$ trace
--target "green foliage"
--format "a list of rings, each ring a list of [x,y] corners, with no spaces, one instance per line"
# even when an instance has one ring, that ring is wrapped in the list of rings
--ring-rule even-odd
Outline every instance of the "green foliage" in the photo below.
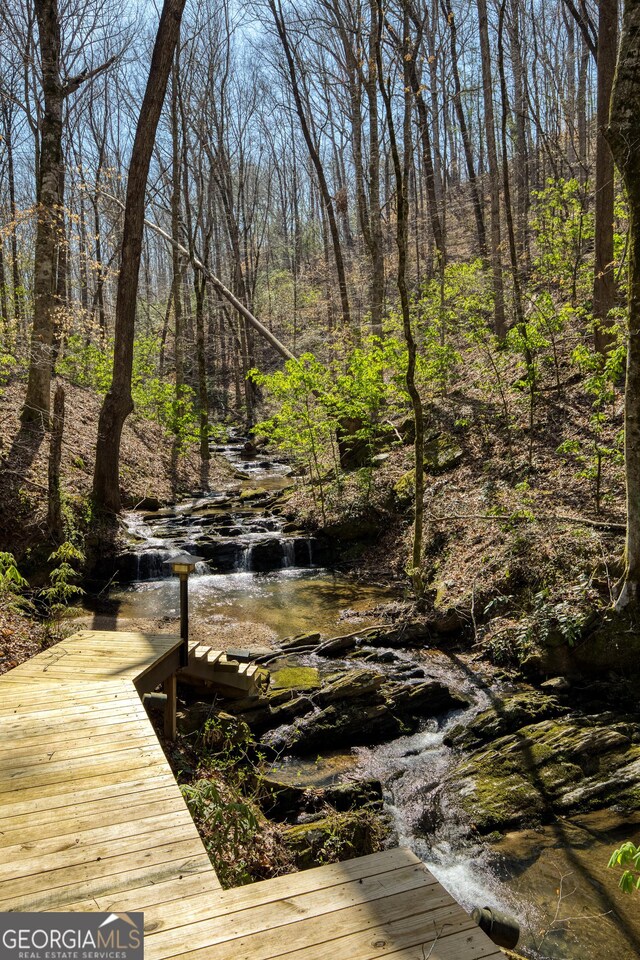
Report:
[[[618,848],[614,850],[608,864],[608,868],[622,868],[623,871],[619,879],[619,886],[625,893],[630,894],[635,890],[640,890],[640,847],[629,841],[627,841]]]
[[[28,585],[27,581],[19,572],[14,555],[8,552],[0,552],[0,609],[11,611],[18,611],[30,608],[30,604],[23,594]]]
[[[110,340],[106,347],[96,343],[89,342],[79,334],[72,334],[66,339],[64,354],[57,362],[57,370],[61,376],[81,386],[88,387],[101,394],[106,394],[110,386],[113,360],[113,344]]]
[[[552,599],[548,588],[538,591],[531,600],[528,611],[520,613],[517,625],[504,630],[492,637],[488,644],[488,653],[493,662],[503,665],[510,664],[521,665],[537,647],[551,647],[565,644],[572,647],[580,637],[589,612],[584,602],[588,587],[585,579],[580,579],[559,601]],[[487,604],[483,612],[485,616],[497,614],[500,607],[507,607],[514,597],[499,595]],[[523,544],[524,550],[529,548]]]
[[[17,363],[16,358],[8,351],[6,351],[4,347],[0,346],[0,397],[2,394],[2,387],[7,381]]]
[[[224,796],[222,790],[213,780],[202,779],[191,785],[182,785],[180,789],[194,819],[198,824],[210,857],[224,886],[238,885],[250,881],[246,860],[241,851],[251,843],[258,828],[258,820],[251,803]]]
[[[417,377],[422,389],[440,394],[444,393],[451,382],[461,361],[461,355],[453,340],[462,332],[472,330],[487,330],[493,312],[493,297],[486,270],[479,259],[469,262],[451,262],[446,265],[443,282],[437,277],[424,283],[419,297],[413,301],[412,308],[419,349],[417,364]],[[392,312],[390,319],[398,325],[401,319]]]
[[[195,392],[189,386],[181,385],[177,396],[174,382],[158,377],[160,344],[157,337],[141,336],[135,340],[131,388],[135,411],[139,415],[157,422],[170,434],[176,437],[180,450],[199,442],[200,426]],[[110,387],[113,361],[113,339],[102,345],[89,341],[77,334],[69,336],[66,342],[64,355],[58,362],[57,368],[61,375],[82,386],[88,387],[104,395]]]
[[[589,187],[574,179],[548,179],[545,188],[532,194],[532,212],[531,225],[534,235],[534,253],[532,265],[532,280],[534,287],[557,291],[573,303],[590,298],[593,277],[592,268],[588,254],[592,248],[594,236],[594,214],[588,211],[585,203]]]
[[[73,606],[73,602],[84,594],[84,590],[75,582],[80,575],[73,565],[84,563],[85,557],[81,550],[69,542],[65,542],[48,557],[49,562],[55,564],[49,575],[49,585],[39,592],[39,599],[44,605],[45,615],[50,627],[55,634],[59,633],[61,625],[63,619],[76,615],[80,612],[78,608]]]
[[[255,383],[263,388],[278,411],[255,428],[271,442],[305,466],[312,485],[312,492],[324,518],[329,464],[333,467],[334,476],[340,477],[340,460],[336,437],[341,431],[372,449],[383,432],[383,422],[407,405],[403,386],[403,366],[406,362],[404,349],[396,338],[371,337],[344,358],[335,356],[329,364],[322,364],[313,354],[307,353],[297,359],[287,361],[284,369],[269,375],[253,370],[249,374]]]

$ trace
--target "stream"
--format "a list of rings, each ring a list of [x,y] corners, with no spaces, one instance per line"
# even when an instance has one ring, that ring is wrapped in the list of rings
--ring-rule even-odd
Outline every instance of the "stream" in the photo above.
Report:
[[[380,745],[328,752],[312,760],[285,756],[271,771],[281,781],[321,787],[355,777],[380,779],[399,843],[411,847],[450,892],[468,909],[491,905],[518,917],[521,927],[519,951],[538,960],[625,960],[640,956],[640,930],[635,899],[618,893],[615,874],[606,867],[612,847],[633,836],[638,826],[610,810],[562,820],[556,826],[510,832],[491,842],[470,842],[468,827],[453,808],[435,823],[427,815],[434,797],[455,756],[443,740],[453,725],[490,706],[490,694],[500,690],[500,681],[479,671],[471,657],[434,650],[412,651],[410,655],[395,649],[393,664],[366,665],[392,674],[404,658],[407,667],[423,664],[429,675],[470,696],[471,706],[439,720],[427,720],[418,732]],[[231,463],[237,478],[230,488],[148,514],[130,514],[125,518],[132,545],[119,564],[129,585],[113,589],[108,597],[120,616],[142,619],[176,618],[179,614],[178,583],[168,575],[167,560],[185,550],[203,558],[189,584],[191,610],[199,621],[228,636],[234,645],[260,652],[274,648],[283,638],[314,631],[330,638],[376,622],[366,612],[397,595],[390,589],[364,585],[331,570],[327,546],[298,530],[280,514],[279,498],[290,483],[288,465],[244,450],[242,438],[231,436],[228,443],[214,449]],[[295,663],[325,670],[354,665],[353,661],[325,660],[313,655],[295,655]]]

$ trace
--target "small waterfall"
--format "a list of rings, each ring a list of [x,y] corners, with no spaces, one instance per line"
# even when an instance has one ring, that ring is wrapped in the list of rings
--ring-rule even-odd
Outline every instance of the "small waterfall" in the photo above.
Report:
[[[250,572],[252,565],[252,557],[253,547],[250,543],[250,545],[243,547],[240,554],[235,568],[240,572]]]
[[[196,566],[195,573],[199,575],[205,575],[213,573],[209,564],[205,561],[197,561]]]
[[[283,561],[283,568],[288,569],[294,567],[296,563],[295,558],[295,541],[290,539],[282,539]]]
[[[169,579],[172,575],[169,561],[175,552],[165,549],[163,550],[148,550],[144,552],[137,552],[121,556],[119,561],[120,565],[119,574],[124,581],[145,581]]]

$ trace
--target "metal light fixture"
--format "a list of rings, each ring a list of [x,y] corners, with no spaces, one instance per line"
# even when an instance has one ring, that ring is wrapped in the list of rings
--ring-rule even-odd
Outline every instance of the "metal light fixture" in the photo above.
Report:
[[[197,563],[205,559],[200,557],[184,553],[169,560],[173,574],[178,576],[180,581],[180,636],[183,642],[180,651],[180,665],[184,667],[188,666],[189,656],[188,638],[189,632],[188,597],[188,576],[195,571]]]

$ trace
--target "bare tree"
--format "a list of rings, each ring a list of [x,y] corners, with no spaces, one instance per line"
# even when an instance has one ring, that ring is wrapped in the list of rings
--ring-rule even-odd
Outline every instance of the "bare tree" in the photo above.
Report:
[[[119,483],[120,449],[122,430],[127,417],[132,411],[131,383],[137,295],[144,223],[146,187],[156,133],[178,37],[185,0],[165,0],[161,14],[152,56],[145,94],[142,103],[129,168],[116,308],[113,379],[100,412],[93,485],[93,498],[99,508],[116,512],[120,510],[121,502]]]
[[[615,160],[624,180],[629,206],[628,335],[625,405],[625,460],[627,507],[627,529],[624,579],[617,603],[618,609],[631,608],[636,611],[640,603],[640,153],[637,148],[640,134],[640,0],[624,0],[622,33],[613,88],[608,138]]]
[[[38,190],[38,213],[34,263],[34,312],[28,385],[22,416],[24,422],[41,420],[48,425],[50,407],[50,388],[52,365],[52,352],[58,284],[56,259],[63,230],[64,176],[63,149],[63,109],[66,98],[77,91],[82,84],[111,66],[113,58],[93,69],[87,68],[75,76],[63,80],[61,73],[61,25],[57,0],[35,0],[41,61],[44,106],[41,127]]]

